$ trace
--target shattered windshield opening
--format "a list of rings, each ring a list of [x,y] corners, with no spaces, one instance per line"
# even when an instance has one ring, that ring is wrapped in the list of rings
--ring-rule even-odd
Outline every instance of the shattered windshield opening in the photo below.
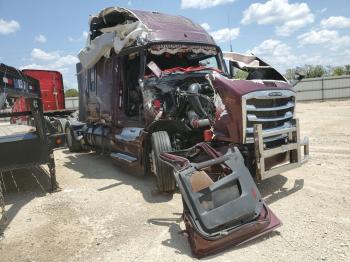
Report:
[[[212,47],[189,47],[183,46],[179,47],[175,46],[168,47],[160,46],[156,46],[149,49],[147,53],[146,60],[146,65],[150,63],[156,64],[159,69],[162,73],[162,76],[175,73],[182,73],[200,71],[208,70],[212,71],[216,71],[222,73],[223,69],[218,56],[216,49]],[[146,66],[145,70],[145,78],[150,77],[154,75],[154,72],[147,66]]]
[[[258,57],[252,54],[248,55],[249,54],[242,54],[231,52],[224,52],[223,56],[226,61],[228,61],[231,75],[235,79],[247,80],[282,81],[286,81],[282,74],[281,74],[273,67],[268,64]]]

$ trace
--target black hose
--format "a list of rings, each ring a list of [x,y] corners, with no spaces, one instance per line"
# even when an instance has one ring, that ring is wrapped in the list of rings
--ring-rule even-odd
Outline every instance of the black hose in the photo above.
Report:
[[[190,94],[194,94],[188,96],[188,99],[191,105],[191,106],[195,112],[201,119],[203,118],[207,118],[207,114],[205,110],[203,108],[198,95],[201,87],[198,83],[194,83],[190,85],[187,91]]]

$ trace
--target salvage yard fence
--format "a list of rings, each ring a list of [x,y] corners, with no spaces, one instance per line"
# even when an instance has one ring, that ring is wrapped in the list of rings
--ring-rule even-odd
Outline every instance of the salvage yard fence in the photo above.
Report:
[[[297,100],[302,101],[320,100],[322,101],[332,99],[341,99],[350,98],[350,78],[349,74],[344,76],[323,77],[319,78],[310,78],[304,79],[294,87],[297,92]]]
[[[79,97],[66,97],[65,100],[65,107],[68,109],[72,109],[76,108],[76,110],[79,106]]]

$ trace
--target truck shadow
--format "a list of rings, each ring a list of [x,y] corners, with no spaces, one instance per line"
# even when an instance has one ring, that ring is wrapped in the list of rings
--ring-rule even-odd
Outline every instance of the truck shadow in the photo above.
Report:
[[[64,153],[68,153],[66,157],[69,161],[64,163],[65,167],[72,169],[78,172],[82,175],[82,178],[95,179],[114,179],[116,182],[108,186],[97,189],[99,191],[104,191],[123,184],[132,186],[136,190],[140,191],[147,202],[152,203],[157,203],[170,201],[172,198],[172,194],[162,194],[157,192],[155,176],[144,176],[143,170],[127,167],[121,165],[113,164],[112,160],[107,156],[92,152],[88,153],[70,154],[68,150],[62,152]],[[259,190],[265,201],[269,205],[302,189],[304,185],[304,179],[299,179],[295,180],[293,187],[289,189],[283,185],[287,184],[288,178],[282,175],[276,175],[276,176],[263,180],[258,186]]]
[[[304,187],[304,179],[296,179],[292,188],[288,189],[284,185],[288,182],[288,178],[282,175],[276,175],[276,176],[263,180],[262,182],[258,184],[258,188],[267,205],[271,204],[283,198],[295,193],[300,190]]]
[[[162,245],[175,249],[175,253],[186,255],[192,257],[192,252],[187,237],[187,232],[180,227],[180,223],[182,219],[180,214],[173,214],[180,216],[177,218],[157,218],[149,219],[147,222],[154,225],[168,227],[170,236],[169,239],[162,241]],[[277,230],[268,233],[264,235],[251,240],[241,245],[229,247],[219,252],[209,256],[200,259],[203,260],[210,260],[217,256],[221,256],[225,253],[244,248],[254,245],[269,238],[274,238],[272,237],[280,236],[280,232]]]
[[[15,171],[2,172],[0,175],[5,200],[6,210],[0,222],[0,235],[3,235],[5,230],[11,223],[20,210],[31,201],[36,198],[45,196],[49,192],[51,188],[50,177],[48,173],[40,167],[31,167],[33,168],[14,170]]]
[[[177,218],[158,218],[148,219],[148,223],[158,226],[163,226],[168,228],[170,236],[169,239],[163,240],[161,244],[167,247],[174,248],[176,253],[179,254],[183,254],[188,256],[192,256],[192,254],[190,246],[187,240],[187,238],[183,230],[180,226],[180,222],[182,221],[182,217],[181,219],[182,214],[180,213],[173,213],[173,215],[177,215],[179,217]]]
[[[107,156],[92,152],[90,153],[68,154],[65,158],[70,161],[65,161],[64,166],[69,169],[79,172],[82,176],[82,178],[91,179],[110,179],[115,180],[115,183],[97,189],[97,191],[103,191],[111,189],[122,184],[131,186],[136,190],[142,193],[143,198],[150,203],[158,203],[170,201],[173,197],[172,194],[163,194],[158,192],[156,186],[156,181],[154,176],[144,176],[143,170],[137,169],[130,167],[126,167],[116,164]]]

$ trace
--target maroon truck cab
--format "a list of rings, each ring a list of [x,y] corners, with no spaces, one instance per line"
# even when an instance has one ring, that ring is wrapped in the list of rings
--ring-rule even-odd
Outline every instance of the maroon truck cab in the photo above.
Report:
[[[300,140],[298,121],[295,117],[295,93],[291,85],[281,73],[257,56],[230,52],[224,54],[212,38],[202,27],[183,17],[116,7],[103,9],[98,15],[91,17],[87,46],[80,51],[78,55],[80,62],[77,67],[79,94],[79,123],[70,126],[71,130],[66,130],[68,145],[72,151],[78,151],[83,147],[108,148],[113,159],[124,164],[133,165],[144,168],[146,173],[155,173],[160,191],[171,191],[175,189],[175,182],[171,174],[158,158],[159,152],[185,149],[212,138],[211,144],[216,148],[231,144],[238,146],[252,175],[258,180],[266,178],[297,167],[308,159],[307,140]],[[237,70],[246,71],[246,79],[235,78]],[[306,157],[302,159],[302,148]],[[229,72],[225,60],[229,62]]]

